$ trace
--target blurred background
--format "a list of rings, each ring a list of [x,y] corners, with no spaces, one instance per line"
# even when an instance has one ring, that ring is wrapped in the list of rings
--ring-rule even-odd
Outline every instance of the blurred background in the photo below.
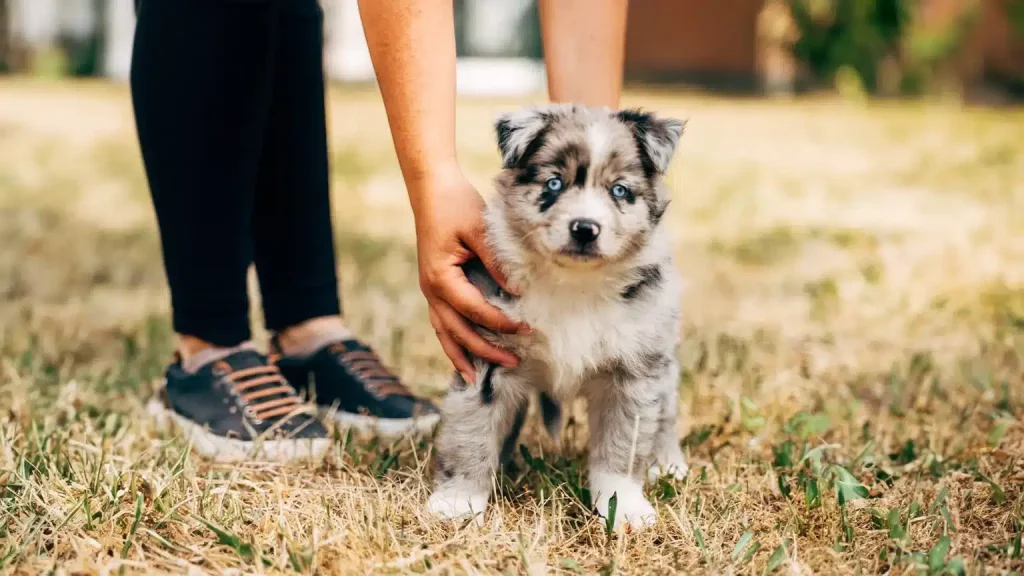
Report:
[[[999,101],[1024,94],[1024,0],[679,0],[636,0],[630,5],[626,76],[633,82],[696,86],[733,91],[778,93],[833,88],[850,95],[866,93],[888,96],[943,93]],[[0,71],[54,76],[96,76],[122,80],[128,75],[134,19],[134,0],[3,0],[0,4]],[[465,94],[508,94],[539,91],[543,85],[541,49],[535,2],[531,0],[458,0],[456,6],[460,62],[460,87]],[[371,82],[373,74],[362,33],[355,0],[325,0],[328,71],[333,80],[349,82]]]
[[[954,292],[975,294],[1024,271],[1009,260],[1018,248],[1024,167],[1020,101],[1024,94],[1024,0],[632,0],[628,15],[624,103],[691,120],[668,180],[676,196],[673,220],[680,255],[695,292],[689,322],[723,328],[722,322],[748,331],[768,329],[795,338],[834,333],[849,319],[848,335],[859,344],[908,336],[872,322],[880,318],[915,325],[914,311]],[[0,0],[0,124],[0,334],[14,352],[51,339],[56,356],[66,358],[66,349],[87,350],[105,338],[167,338],[167,298],[155,227],[139,155],[127,84],[133,37],[135,0]],[[412,221],[354,0],[324,0],[332,183],[342,289],[350,322],[411,379],[442,391],[448,367],[433,338],[416,284]],[[457,0],[458,153],[469,178],[486,194],[498,163],[491,122],[497,112],[546,98],[536,1],[532,0]],[[259,323],[258,291],[253,283],[254,320]],[[64,338],[76,325],[87,338]],[[167,353],[168,343],[140,348]]]
[[[951,553],[979,570],[1020,568],[1024,471],[1024,145],[1024,0],[630,0],[623,102],[689,121],[666,181],[674,196],[666,217],[685,282],[681,393],[686,450],[696,471],[686,483],[658,488],[663,504],[680,509],[681,524],[633,551],[634,573],[732,573],[737,561],[765,565],[793,537],[807,573],[908,571],[957,522]],[[244,470],[214,490],[218,504],[196,494],[210,488],[207,465],[184,458],[186,443],[155,430],[143,407],[174,351],[156,224],[139,153],[127,82],[134,24],[133,0],[0,0],[0,315],[0,504],[0,566],[21,564],[28,573],[54,569],[54,557],[86,571],[126,557],[151,571],[181,570],[195,561],[214,572],[245,562],[193,519],[206,514],[277,555],[306,546],[275,544],[284,524],[303,543],[311,531],[331,538],[311,544],[323,572],[380,573],[384,563],[433,553],[472,567],[534,554],[555,564],[564,555],[596,574],[611,550],[597,526],[576,512],[540,524],[594,534],[523,551],[523,536],[538,529],[522,498],[504,507],[506,527],[451,539],[440,531],[389,532],[378,519],[418,527],[426,460],[403,451],[396,477],[392,447],[374,445],[338,457],[339,467],[281,475]],[[353,0],[325,0],[332,208],[345,319],[416,391],[436,397],[446,391],[450,367],[435,339],[418,286],[412,217]],[[464,171],[485,196],[500,164],[492,124],[495,114],[546,98],[535,2],[528,0],[456,0],[458,61],[457,149]],[[798,472],[786,453],[819,443],[869,486],[887,530],[865,511],[840,515],[834,503],[778,493]],[[124,542],[135,500],[116,485],[135,476],[155,486],[175,486],[153,512],[148,497],[134,549]],[[563,458],[549,470],[576,469],[587,436],[572,432],[555,448],[529,423],[523,442]],[[256,338],[264,340],[255,278],[250,285]],[[747,529],[759,540],[742,560],[734,547]],[[905,534],[891,525],[898,509],[908,510]],[[298,483],[279,504],[278,478]],[[514,477],[514,483],[545,487],[536,476]]]
[[[1024,0],[632,0],[628,15],[624,103],[691,120],[669,177],[680,256],[696,292],[690,323],[775,331],[798,339],[844,329],[852,340],[866,345],[909,336],[873,322],[882,318],[915,327],[918,312],[953,293],[980,294],[1023,273],[1012,259],[1020,245],[1019,206],[1024,200],[1024,135],[1018,103],[1024,95]],[[168,337],[167,300],[155,228],[136,140],[128,90],[135,8],[133,0],[0,0],[0,127],[0,333],[14,352],[50,340],[58,357],[96,345],[98,333],[127,339]],[[324,0],[332,179],[342,285],[349,321],[411,379],[442,391],[448,367],[432,336],[417,288],[411,218],[354,0]],[[458,151],[466,173],[485,195],[498,164],[491,122],[497,112],[546,98],[536,1],[532,0],[459,0],[455,2],[458,55]],[[254,318],[259,323],[258,292],[253,284]],[[955,339],[973,335],[956,330],[939,334]],[[76,325],[87,338],[64,338]],[[167,353],[167,342],[158,346],[132,346]]]

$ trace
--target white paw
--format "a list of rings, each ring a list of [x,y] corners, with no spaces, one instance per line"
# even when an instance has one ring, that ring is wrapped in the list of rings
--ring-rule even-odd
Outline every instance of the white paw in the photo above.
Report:
[[[628,528],[635,532],[656,524],[657,514],[654,508],[643,495],[642,486],[638,481],[623,475],[603,473],[591,473],[591,494],[598,512],[602,517],[607,519],[609,515],[610,498],[615,494],[616,502],[614,524],[614,529],[618,531]]]
[[[673,453],[665,455],[659,456],[653,464],[648,468],[648,482],[654,482],[666,475],[676,480],[683,480],[686,476],[689,469],[684,456],[680,450]]]
[[[474,516],[477,523],[482,525],[488,502],[488,492],[476,493],[464,491],[453,488],[446,488],[435,492],[429,497],[427,505],[428,511],[435,516],[445,519],[456,519],[470,516]]]

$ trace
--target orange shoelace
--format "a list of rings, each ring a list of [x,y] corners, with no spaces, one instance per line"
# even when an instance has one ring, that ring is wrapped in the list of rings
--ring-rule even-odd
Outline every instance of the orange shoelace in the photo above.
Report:
[[[400,381],[398,377],[385,368],[378,356],[373,352],[368,350],[348,349],[342,342],[331,345],[330,350],[352,374],[361,380],[372,393],[381,398],[392,395],[411,396],[410,392]]]
[[[225,362],[220,362],[217,367],[225,380],[231,384],[231,390],[247,407],[251,416],[254,420],[262,421],[286,415],[294,411],[302,402],[274,364],[234,370]],[[276,397],[266,400],[253,402],[268,397]]]

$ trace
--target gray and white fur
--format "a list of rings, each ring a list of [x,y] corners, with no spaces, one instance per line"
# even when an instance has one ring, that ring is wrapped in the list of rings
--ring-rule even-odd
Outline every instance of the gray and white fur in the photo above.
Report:
[[[571,104],[528,108],[501,116],[495,124],[504,166],[496,179],[497,195],[485,212],[487,238],[511,284],[518,287],[518,298],[503,292],[477,260],[464,267],[469,280],[510,317],[528,323],[534,331],[527,335],[499,335],[480,328],[486,339],[515,353],[521,359],[517,368],[506,368],[474,359],[478,379],[471,385],[457,375],[442,405],[442,422],[436,446],[435,486],[427,507],[442,517],[481,516],[486,509],[493,474],[514,449],[532,395],[539,393],[546,426],[555,434],[560,426],[561,404],[581,395],[587,400],[589,421],[589,486],[596,511],[607,518],[610,496],[617,494],[616,526],[644,527],[656,521],[656,511],[642,493],[644,475],[685,475],[687,467],[676,436],[679,367],[675,352],[679,343],[681,286],[662,219],[669,201],[662,180],[685,124],[638,111],[588,108]]]

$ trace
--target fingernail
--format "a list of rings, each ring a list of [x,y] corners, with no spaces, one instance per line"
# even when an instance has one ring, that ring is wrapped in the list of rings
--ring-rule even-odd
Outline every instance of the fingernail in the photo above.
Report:
[[[515,360],[503,362],[502,365],[506,368],[514,368],[518,365],[519,361],[518,358],[514,359]]]
[[[509,283],[511,284],[508,284],[508,288],[511,293],[517,296],[519,296],[521,292],[521,289],[519,285],[513,284]]]
[[[468,373],[464,372],[460,372],[460,375],[465,383],[467,384],[471,384],[475,382],[475,378],[472,378]]]
[[[532,327],[525,323],[521,323],[517,330],[517,334],[522,335],[530,335],[533,331]]]

